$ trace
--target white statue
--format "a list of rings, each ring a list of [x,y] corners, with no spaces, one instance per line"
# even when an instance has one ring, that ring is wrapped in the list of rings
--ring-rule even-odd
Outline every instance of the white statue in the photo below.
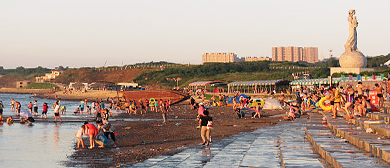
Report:
[[[358,23],[355,15],[355,11],[356,10],[352,9],[348,11],[349,15],[348,17],[349,29],[349,35],[346,44],[344,45],[345,49],[345,52],[340,56],[339,61],[341,67],[344,68],[363,68],[367,66],[367,60],[365,56],[357,49],[357,32],[356,27],[357,29]]]
[[[349,25],[349,36],[345,45],[344,44],[345,50],[346,52],[350,51],[358,51],[357,48],[357,32],[356,27],[357,29],[358,23],[355,15],[355,11],[356,10],[352,9],[350,10],[349,11],[348,21]]]

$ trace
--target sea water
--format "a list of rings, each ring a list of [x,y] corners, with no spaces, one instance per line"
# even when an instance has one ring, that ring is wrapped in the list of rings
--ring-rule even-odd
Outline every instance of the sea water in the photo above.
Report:
[[[4,122],[4,124],[0,126],[0,167],[65,167],[64,162],[71,159],[67,156],[71,156],[75,151],[75,144],[77,141],[75,138],[75,134],[83,123],[79,122],[70,123],[36,122],[31,126],[26,124],[21,124],[17,122],[11,125]],[[42,111],[42,103],[47,102],[49,107],[48,113],[49,121],[50,121],[54,118],[53,109],[51,107],[55,100],[52,100],[36,98],[26,94],[0,94],[0,99],[5,106],[3,116],[7,117],[11,115],[15,118],[18,118],[11,110],[10,103],[12,98],[22,103],[22,111],[28,110],[27,106],[30,101],[37,100],[39,109],[39,116]],[[74,116],[73,112],[78,106],[80,102],[70,101],[61,101],[61,105],[65,105],[69,111],[63,117],[77,118],[84,117],[86,116]]]

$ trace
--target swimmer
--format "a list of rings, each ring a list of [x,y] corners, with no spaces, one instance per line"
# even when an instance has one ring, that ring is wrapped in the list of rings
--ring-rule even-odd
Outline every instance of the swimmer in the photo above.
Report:
[[[61,106],[61,109],[60,107],[61,114],[64,114],[66,111],[66,106]]]
[[[15,101],[12,97],[11,102],[11,111],[15,111]]]
[[[6,121],[8,124],[13,124],[13,120],[12,116],[9,116]]]
[[[78,108],[76,108],[74,112],[75,116],[76,115],[80,113],[80,109]]]

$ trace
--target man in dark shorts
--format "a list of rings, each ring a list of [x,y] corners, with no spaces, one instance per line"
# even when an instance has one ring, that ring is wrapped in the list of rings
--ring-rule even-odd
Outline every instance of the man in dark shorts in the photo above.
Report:
[[[375,85],[375,91],[377,91],[377,95],[379,99],[379,107],[383,107],[384,98],[383,97],[383,90],[384,90],[382,86],[377,83]]]

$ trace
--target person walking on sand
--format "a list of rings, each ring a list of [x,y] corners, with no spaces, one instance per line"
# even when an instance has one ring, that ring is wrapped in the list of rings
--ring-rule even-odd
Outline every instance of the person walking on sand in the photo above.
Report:
[[[84,125],[85,125],[85,129],[84,134],[90,135],[89,136],[89,138],[90,146],[87,148],[91,149],[95,147],[95,143],[96,137],[98,133],[98,131],[94,124],[90,124],[87,122],[85,122]]]
[[[53,106],[54,106],[54,112],[55,118],[54,122],[58,122],[57,121],[58,118],[62,124],[62,120],[60,116],[60,111],[59,113],[60,107],[59,105],[56,101]]]
[[[205,145],[207,142],[207,146],[209,146],[209,144],[211,141],[211,130],[213,122],[213,121],[212,117],[209,117],[209,113],[206,109],[203,113],[203,116],[200,117],[199,123],[199,127],[201,127],[201,137],[203,142],[202,145]]]
[[[261,112],[260,114],[261,105],[259,102],[256,107],[255,114],[252,118],[256,118],[257,115],[259,119],[260,117],[261,119]]]
[[[80,147],[80,145],[81,143],[81,147],[84,148],[85,148],[83,139],[82,138],[83,134],[84,136],[85,129],[85,125],[82,125],[80,129],[77,131],[75,136],[78,142],[77,143],[77,149],[81,148]]]

